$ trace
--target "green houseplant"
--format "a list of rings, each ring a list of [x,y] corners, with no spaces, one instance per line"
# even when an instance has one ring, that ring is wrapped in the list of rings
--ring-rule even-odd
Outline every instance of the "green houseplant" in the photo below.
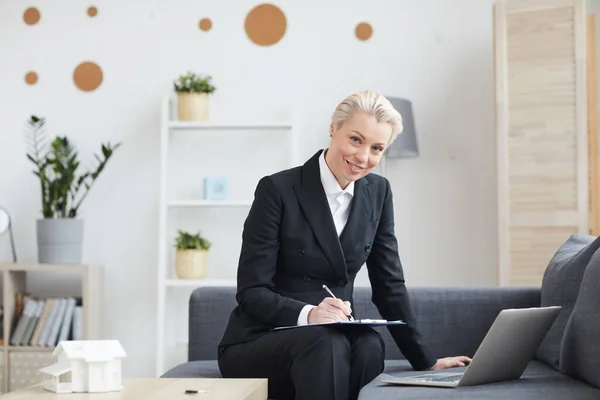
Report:
[[[192,234],[178,229],[178,235],[175,239],[176,257],[175,267],[177,275],[180,279],[201,279],[205,277],[208,269],[208,252],[212,243],[205,238],[201,236],[200,232]]]
[[[49,139],[44,127],[46,119],[32,116],[27,120],[26,131],[26,140],[29,150],[27,157],[35,166],[33,173],[39,178],[42,212],[43,218],[37,221],[38,262],[43,263],[70,264],[77,264],[81,262],[81,247],[83,236],[83,221],[77,217],[82,203],[87,196],[92,186],[106,166],[108,161],[121,144],[112,145],[108,143],[101,145],[101,156],[95,155],[97,163],[93,169],[80,173],[80,163],[77,152],[67,137],[57,137]]]
[[[216,88],[212,83],[212,77],[201,75],[188,71],[186,75],[181,75],[173,83],[174,89],[177,94],[178,102],[178,118],[181,120],[192,120],[201,121],[208,120],[209,116],[209,96],[215,92]]]

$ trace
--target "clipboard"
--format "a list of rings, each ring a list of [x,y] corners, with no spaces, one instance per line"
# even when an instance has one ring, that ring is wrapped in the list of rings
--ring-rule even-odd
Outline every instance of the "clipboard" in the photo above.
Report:
[[[347,326],[358,325],[374,327],[385,326],[404,325],[406,324],[403,320],[389,321],[381,319],[359,319],[361,320],[349,321],[342,321],[322,323],[311,324],[303,325],[287,326],[272,328],[271,331],[274,331],[290,329],[303,328],[319,326],[329,326],[333,327],[342,326]]]

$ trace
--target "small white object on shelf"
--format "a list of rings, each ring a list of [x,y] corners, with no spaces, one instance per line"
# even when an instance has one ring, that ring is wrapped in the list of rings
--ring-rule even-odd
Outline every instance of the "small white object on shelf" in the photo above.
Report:
[[[227,199],[228,195],[228,181],[226,178],[214,177],[204,177],[204,199],[208,201],[222,201]]]
[[[118,340],[81,340],[61,341],[54,350],[53,355],[58,357],[57,363],[38,370],[52,378],[48,384],[44,385],[44,389],[56,393],[91,392],[99,393],[119,391],[123,390],[121,360],[126,357],[126,353]]]

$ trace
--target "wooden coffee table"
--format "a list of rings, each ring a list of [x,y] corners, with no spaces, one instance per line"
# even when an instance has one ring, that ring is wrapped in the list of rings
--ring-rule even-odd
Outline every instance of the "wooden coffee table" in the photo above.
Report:
[[[121,392],[99,393],[81,393],[57,394],[43,389],[43,383],[19,390],[0,396],[0,400],[22,400],[29,399],[34,400],[38,399],[55,400],[135,400],[141,399],[148,400],[170,399],[201,400],[230,399],[249,400],[267,400],[267,379],[210,379],[206,378],[192,379],[166,378],[131,378],[122,380],[124,388]],[[197,390],[198,394],[185,394],[186,390]]]

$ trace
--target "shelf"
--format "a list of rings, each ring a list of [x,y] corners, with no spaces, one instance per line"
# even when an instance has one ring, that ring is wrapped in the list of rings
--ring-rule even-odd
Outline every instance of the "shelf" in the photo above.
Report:
[[[233,287],[237,286],[237,280],[219,279],[202,279],[198,280],[188,279],[167,279],[165,282],[165,286],[170,287],[212,287],[233,286]]]
[[[168,207],[172,208],[195,207],[248,207],[252,205],[252,201],[240,201],[218,200],[213,201],[209,200],[184,200],[182,201],[172,201],[168,203]]]
[[[241,130],[264,129],[291,129],[292,125],[288,122],[271,122],[267,121],[259,122],[248,122],[242,123],[203,121],[169,121],[167,125],[170,129],[236,129]]]
[[[9,351],[18,352],[53,352],[55,349],[55,347],[45,347],[25,346],[9,346],[8,349]]]
[[[76,271],[80,272],[89,270],[95,267],[92,265],[61,265],[49,264],[27,263],[22,263],[0,262],[0,268],[6,269],[10,271]]]

